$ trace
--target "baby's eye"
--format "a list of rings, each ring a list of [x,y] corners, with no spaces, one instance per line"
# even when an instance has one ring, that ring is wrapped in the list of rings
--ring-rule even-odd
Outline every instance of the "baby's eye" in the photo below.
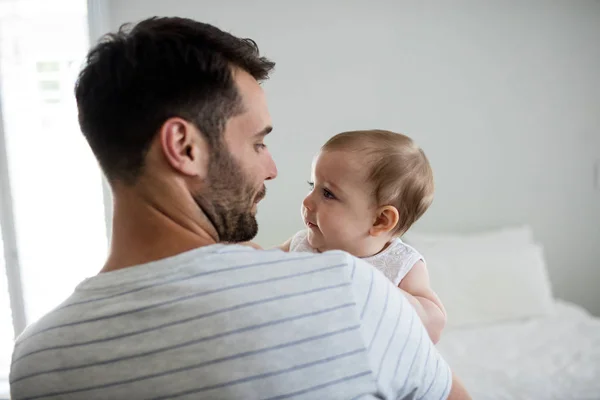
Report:
[[[258,143],[256,144],[255,145],[255,150],[258,151],[263,150],[268,147],[267,146],[267,145],[263,143]]]
[[[311,191],[314,189],[314,182],[310,181],[307,181],[308,184]]]
[[[328,190],[327,189],[323,189],[323,194],[325,198],[330,199],[335,199],[335,195]]]

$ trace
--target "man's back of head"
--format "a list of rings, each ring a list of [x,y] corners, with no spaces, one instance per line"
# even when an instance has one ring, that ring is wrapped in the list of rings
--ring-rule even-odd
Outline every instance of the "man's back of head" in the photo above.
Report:
[[[251,40],[238,38],[211,25],[181,18],[151,18],[133,26],[125,25],[116,33],[106,35],[88,55],[87,64],[80,74],[75,90],[81,128],[108,179],[132,183],[142,174],[146,152],[162,125],[171,117],[181,117],[195,124],[213,146],[220,141],[228,119],[242,112],[242,101],[234,80],[234,67],[244,70],[258,81],[266,80],[274,67],[274,63],[259,55],[257,45]]]

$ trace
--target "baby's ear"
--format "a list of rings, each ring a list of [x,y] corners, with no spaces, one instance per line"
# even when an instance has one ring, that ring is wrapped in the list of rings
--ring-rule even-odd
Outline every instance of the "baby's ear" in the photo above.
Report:
[[[399,219],[399,213],[397,209],[393,206],[387,205],[388,206],[383,206],[377,209],[375,219],[369,233],[373,236],[379,236],[383,234],[389,233],[397,226]]]

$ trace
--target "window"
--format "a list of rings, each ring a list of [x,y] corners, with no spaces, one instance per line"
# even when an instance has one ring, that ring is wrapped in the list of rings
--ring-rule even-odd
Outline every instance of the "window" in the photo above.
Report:
[[[39,82],[39,87],[42,92],[52,92],[59,91],[60,89],[60,82],[58,81],[51,81],[45,80]]]
[[[69,296],[80,281],[97,273],[101,268],[106,255],[107,243],[101,172],[79,129],[73,89],[76,78],[88,49],[88,28],[86,0],[0,0],[0,120],[5,148],[0,154],[8,170],[0,169],[0,180],[10,183],[10,189],[12,229],[5,229],[5,241],[18,256],[18,263],[7,257],[0,262],[0,399],[2,395],[1,381],[7,374],[14,332],[7,286],[22,284],[22,311],[12,310],[12,314],[21,313],[28,324],[34,322]],[[17,268],[20,282],[15,282],[7,272]],[[11,240],[7,240],[6,232],[10,232]]]
[[[41,73],[50,72],[58,72],[61,65],[57,62],[37,62],[36,64],[36,68],[37,72]]]

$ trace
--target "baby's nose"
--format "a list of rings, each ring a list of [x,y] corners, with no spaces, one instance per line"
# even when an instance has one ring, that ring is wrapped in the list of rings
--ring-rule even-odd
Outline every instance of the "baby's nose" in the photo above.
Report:
[[[305,197],[302,203],[303,207],[311,211],[314,209],[314,202],[312,201],[312,197],[310,193],[309,195]]]

